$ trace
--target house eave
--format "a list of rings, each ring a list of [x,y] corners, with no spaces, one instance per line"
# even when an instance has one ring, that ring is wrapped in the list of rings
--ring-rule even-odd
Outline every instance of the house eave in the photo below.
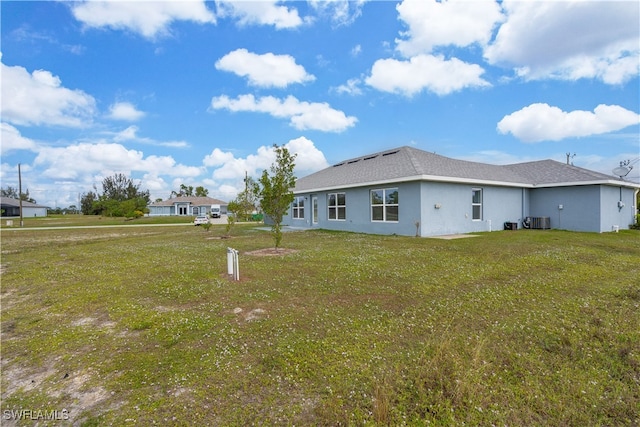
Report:
[[[299,194],[328,191],[333,190],[338,190],[361,187],[373,187],[383,185],[396,184],[406,182],[439,182],[478,185],[487,185],[507,187],[526,188],[534,188],[533,184],[489,180],[453,177],[448,177],[428,175],[418,175],[414,176],[402,177],[392,179],[371,181],[323,187],[319,187],[293,191],[294,194]]]
[[[595,180],[589,181],[567,182],[552,183],[538,184],[534,185],[533,188],[554,188],[561,187],[580,186],[603,185],[619,187],[640,188],[640,184],[632,183],[634,182],[623,181],[613,179],[609,180]]]

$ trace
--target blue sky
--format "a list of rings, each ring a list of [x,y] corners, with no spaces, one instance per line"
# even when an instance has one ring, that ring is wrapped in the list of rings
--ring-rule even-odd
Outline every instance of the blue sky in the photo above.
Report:
[[[23,186],[38,203],[60,208],[79,203],[79,196],[115,173],[126,173],[154,198],[166,198],[182,184],[207,187],[211,196],[229,201],[242,189],[245,172],[256,178],[273,163],[272,144],[284,145],[297,155],[296,175],[300,177],[348,158],[406,145],[458,159],[501,164],[547,159],[565,162],[569,152],[573,164],[608,174],[625,159],[635,166],[627,178],[640,181],[640,4],[636,1],[402,1],[261,1],[108,1],[71,2],[5,1],[1,3],[2,152],[1,185],[18,187],[17,165],[21,164]]]

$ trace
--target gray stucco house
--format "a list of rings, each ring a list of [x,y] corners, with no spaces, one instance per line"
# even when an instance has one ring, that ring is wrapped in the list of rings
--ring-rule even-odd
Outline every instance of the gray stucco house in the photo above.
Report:
[[[406,146],[347,160],[297,180],[294,190],[295,199],[283,223],[295,227],[351,231],[376,234],[393,234],[411,236],[428,236],[499,230],[506,228],[554,228],[578,231],[603,232],[626,229],[634,222],[636,198],[640,185],[590,170],[551,160],[546,160],[507,165],[493,165],[453,159]]]
[[[227,210],[227,203],[217,199],[208,197],[183,196],[156,202],[148,205],[149,212],[149,216],[193,216],[210,214],[212,205],[220,205],[223,215]]]

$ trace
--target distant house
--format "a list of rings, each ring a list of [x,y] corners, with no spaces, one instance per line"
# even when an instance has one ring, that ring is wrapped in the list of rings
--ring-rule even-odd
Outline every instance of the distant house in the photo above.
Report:
[[[227,210],[227,203],[217,199],[208,197],[183,196],[168,199],[163,201],[155,202],[149,205],[149,216],[192,216],[210,214],[212,205],[220,205],[223,215]]]
[[[344,161],[297,180],[294,190],[295,199],[282,224],[306,228],[318,228],[378,234],[394,234],[410,236],[427,236],[497,230],[505,228],[553,228],[579,231],[602,232],[628,228],[634,221],[636,195],[640,189],[640,185],[600,173],[551,160],[546,160],[501,166],[453,159],[405,146]]]
[[[0,197],[0,209],[1,207],[3,217],[20,217],[20,201],[21,200],[7,197]],[[24,218],[35,217],[47,217],[47,206],[40,205],[25,201],[22,202],[23,216]]]

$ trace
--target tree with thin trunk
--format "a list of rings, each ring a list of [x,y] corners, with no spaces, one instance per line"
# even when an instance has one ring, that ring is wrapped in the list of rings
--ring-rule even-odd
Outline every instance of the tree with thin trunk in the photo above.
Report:
[[[271,176],[267,170],[264,170],[259,182],[255,193],[259,196],[261,211],[273,221],[272,231],[275,242],[275,249],[279,248],[282,238],[281,224],[284,216],[289,209],[294,197],[292,190],[295,185],[296,177],[294,176],[295,160],[296,155],[289,152],[287,148],[274,145],[274,150],[277,158],[270,168]]]

